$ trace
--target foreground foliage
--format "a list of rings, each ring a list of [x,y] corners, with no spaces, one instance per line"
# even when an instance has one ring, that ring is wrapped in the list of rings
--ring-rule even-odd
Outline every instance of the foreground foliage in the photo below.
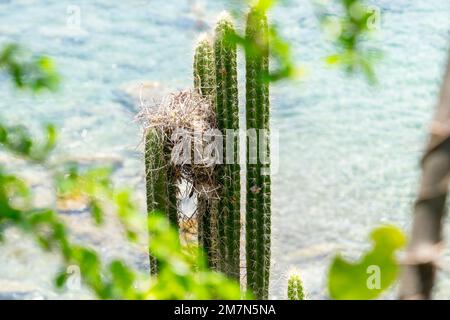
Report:
[[[181,244],[177,233],[170,224],[168,220],[158,213],[152,214],[148,221],[145,215],[140,214],[129,190],[114,188],[110,176],[112,171],[108,168],[81,168],[75,163],[69,163],[62,166],[57,166],[49,160],[49,155],[56,145],[56,129],[52,126],[47,127],[44,141],[36,141],[25,127],[18,125],[10,126],[0,122],[0,151],[25,161],[28,165],[46,169],[53,178],[54,189],[59,200],[80,199],[89,206],[94,222],[99,226],[103,223],[106,210],[113,210],[117,216],[129,241],[134,242],[138,240],[139,227],[150,232],[149,251],[160,261],[160,271],[158,277],[150,277],[140,274],[121,260],[104,262],[97,251],[71,241],[68,229],[54,208],[39,208],[33,204],[33,192],[24,180],[8,171],[4,164],[0,163],[0,240],[4,241],[4,233],[7,228],[16,227],[35,240],[43,250],[53,252],[61,256],[63,262],[62,271],[55,277],[55,286],[62,288],[70,276],[66,271],[75,265],[79,267],[83,284],[100,299],[240,299],[239,285],[229,280],[222,274],[210,271],[202,260],[197,247]],[[42,58],[20,64],[10,53],[0,66],[0,70],[12,76],[14,84],[21,89],[29,89],[36,91],[55,88],[55,80],[59,78],[52,68],[42,68]],[[6,47],[2,52],[9,52],[12,47]],[[29,75],[33,75],[34,80],[30,81]]]
[[[373,248],[362,257],[359,261],[353,262],[348,262],[339,255],[334,258],[329,271],[328,280],[328,286],[330,297],[334,299],[343,299],[347,300],[356,299],[366,300],[375,298],[391,286],[398,277],[399,269],[399,264],[395,255],[398,250],[404,247],[406,239],[402,231],[393,226],[382,226],[372,231],[370,238],[373,242]]]

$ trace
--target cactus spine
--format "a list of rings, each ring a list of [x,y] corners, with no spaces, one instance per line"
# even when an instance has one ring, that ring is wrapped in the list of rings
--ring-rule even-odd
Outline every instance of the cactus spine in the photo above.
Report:
[[[215,55],[216,79],[216,114],[218,127],[223,135],[223,164],[218,167],[218,180],[220,185],[219,208],[219,255],[221,263],[221,271],[233,278],[239,279],[240,275],[240,168],[238,156],[239,140],[237,133],[239,129],[239,116],[237,70],[237,51],[236,44],[229,40],[235,32],[234,27],[230,17],[226,14],[222,14],[216,26],[214,47]]]
[[[156,211],[166,214],[171,222],[174,226],[178,226],[177,194],[179,190],[173,174],[170,163],[170,155],[166,154],[168,150],[165,135],[156,129],[150,129],[145,138],[145,159],[146,181],[146,191],[147,209],[148,215]],[[157,262],[155,258],[150,255],[150,270],[152,274],[156,274],[158,269]]]
[[[251,50],[247,49],[245,54],[246,60],[246,113],[247,129],[249,133],[253,130],[253,138],[249,138],[249,143],[247,147],[247,170],[246,174],[247,182],[246,233],[247,288],[251,290],[257,299],[268,299],[270,265],[271,221],[271,185],[269,168],[261,163],[261,159],[257,159],[263,154],[268,154],[269,148],[268,138],[269,134],[269,117],[270,113],[269,98],[269,85],[266,80],[269,70],[269,49],[267,17],[263,11],[253,7],[247,16],[246,39],[256,46]]]
[[[300,276],[295,274],[293,274],[289,277],[288,282],[288,288],[287,290],[288,300],[304,300],[304,296],[303,285]]]
[[[218,226],[217,215],[217,201],[213,198],[209,192],[204,192],[203,190],[197,190],[198,237],[198,242],[201,245],[206,256],[207,264],[211,267],[216,268],[217,260],[217,231]],[[198,42],[194,58],[194,89],[205,98],[210,100],[212,107],[215,101],[215,80],[214,57],[213,45],[208,37],[204,36]],[[198,186],[193,186],[198,189],[202,188]]]

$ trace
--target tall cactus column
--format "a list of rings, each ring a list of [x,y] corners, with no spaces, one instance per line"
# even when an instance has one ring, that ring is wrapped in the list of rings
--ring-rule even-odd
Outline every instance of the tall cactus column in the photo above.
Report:
[[[252,48],[247,48],[246,53],[246,113],[247,129],[250,136],[253,129],[253,136],[249,141],[247,149],[247,170],[246,174],[247,182],[246,233],[247,288],[251,290],[257,299],[268,299],[270,266],[271,224],[271,196],[270,167],[261,163],[261,159],[257,159],[263,154],[268,154],[269,148],[268,138],[269,134],[269,118],[270,114],[269,97],[269,85],[266,80],[269,69],[269,49],[267,17],[264,12],[256,8],[252,8],[247,17],[246,38],[252,44]]]
[[[203,190],[202,186],[194,186],[198,189],[197,196],[198,230],[198,241],[206,256],[207,262],[210,267],[217,269],[218,260],[217,243],[218,243],[217,234],[218,223],[217,219],[217,201],[213,196],[209,190]],[[202,36],[199,40],[196,49],[194,59],[194,88],[204,97],[210,100],[212,108],[214,106],[215,100],[215,77],[214,54],[212,42],[207,36]]]
[[[178,191],[177,182],[170,165],[170,156],[167,155],[168,149],[166,138],[163,133],[156,129],[150,129],[147,133],[145,140],[145,159],[146,181],[146,189],[147,211],[150,214],[157,211],[166,214],[173,225],[178,226],[177,195]],[[155,258],[149,255],[150,263],[150,270],[152,274],[156,274],[158,269],[158,264]]]
[[[235,32],[233,24],[228,14],[223,13],[216,26],[214,47],[215,55],[216,79],[216,114],[218,127],[224,136],[223,163],[218,169],[218,179],[220,186],[219,215],[219,256],[221,260],[221,271],[234,279],[240,279],[240,171],[238,155],[239,145],[239,137],[238,133],[239,127],[238,85],[237,76],[237,53],[236,44],[232,41],[231,37]]]

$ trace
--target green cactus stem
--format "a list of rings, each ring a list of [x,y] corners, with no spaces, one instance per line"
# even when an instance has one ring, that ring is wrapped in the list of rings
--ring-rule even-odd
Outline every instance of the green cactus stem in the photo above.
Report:
[[[218,258],[217,241],[217,229],[218,225],[217,210],[217,202],[210,192],[202,192],[202,190],[198,190],[197,195],[198,238],[199,245],[202,247],[208,264],[212,268],[217,269]],[[215,79],[214,56],[213,46],[211,40],[206,36],[202,36],[198,42],[195,53],[194,60],[194,88],[205,98],[209,99],[212,109],[215,101]],[[194,185],[195,189],[202,189],[200,186]]]
[[[194,88],[204,97],[209,98],[212,102],[214,101],[215,87],[214,53],[212,44],[210,39],[206,35],[202,35],[199,40],[195,52],[193,69],[194,71]]]
[[[288,282],[288,287],[287,292],[288,300],[304,300],[305,296],[304,298],[303,284],[299,275],[295,274],[293,274],[289,277]]]
[[[155,212],[160,212],[166,214],[173,225],[177,227],[178,223],[177,197],[178,191],[178,185],[173,173],[173,170],[170,164],[170,155],[164,134],[156,129],[151,129],[146,133],[145,144],[145,159],[146,181],[146,189],[147,211],[149,215]],[[150,263],[150,268],[151,274],[156,274],[158,269],[158,264],[155,258],[149,255]]]
[[[246,177],[247,181],[246,234],[247,288],[251,290],[257,299],[267,299],[268,295],[271,257],[270,247],[271,243],[271,194],[270,165],[264,164],[259,158],[263,152],[268,156],[270,146],[268,142],[270,123],[269,85],[266,80],[269,70],[269,47],[267,18],[264,12],[253,7],[247,16],[246,39],[253,45],[245,51],[246,63],[246,119],[248,132],[253,130],[255,135],[249,142],[247,149],[247,168]]]
[[[238,130],[239,126],[238,87],[237,74],[237,48],[231,37],[235,32],[233,24],[228,14],[224,13],[219,19],[215,30],[214,53],[215,51],[216,96],[215,105],[218,128],[223,133],[223,164],[218,166],[218,179],[220,187],[219,204],[219,255],[221,263],[220,270],[229,276],[236,279],[240,279],[240,168],[238,156],[239,144]],[[227,143],[227,134],[232,134],[233,143]]]
[[[218,240],[217,231],[218,220],[217,213],[217,202],[215,199],[211,199],[204,195],[197,195],[198,228],[198,240],[203,249],[208,266],[212,268],[217,270],[218,261],[217,238]]]

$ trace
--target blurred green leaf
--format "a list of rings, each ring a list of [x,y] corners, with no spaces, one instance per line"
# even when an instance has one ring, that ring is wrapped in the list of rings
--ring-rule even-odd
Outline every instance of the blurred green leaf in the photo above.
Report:
[[[355,300],[356,299],[374,299],[393,284],[397,276],[399,269],[399,265],[394,254],[406,244],[406,238],[402,231],[393,226],[383,226],[372,231],[370,238],[374,244],[372,250],[365,254],[360,261],[354,262],[348,262],[339,255],[334,258],[329,271],[328,280],[328,288],[331,299]]]
[[[0,147],[10,152],[23,157],[30,161],[40,162],[47,158],[56,146],[57,135],[55,127],[52,125],[47,125],[45,128],[45,134],[44,141],[39,141],[33,138],[31,133],[27,129],[26,127],[19,125],[7,126],[0,123]]]
[[[9,75],[16,87],[20,89],[29,89],[36,92],[46,89],[49,90],[54,91],[58,88],[60,81],[60,77],[53,62],[49,57],[43,56],[33,56],[23,48],[16,44],[6,44],[0,51],[0,72],[3,71],[8,75]]]
[[[253,1],[253,7],[260,11],[265,12],[269,9],[275,4],[276,0],[256,0],[258,1]]]
[[[295,64],[291,51],[289,43],[282,38],[275,24],[270,24],[268,28],[269,30],[268,39],[250,39],[235,32],[227,35],[226,39],[232,43],[242,46],[248,55],[262,55],[267,54],[268,47],[267,44],[270,43],[270,49],[269,53],[272,59],[273,63],[270,73],[262,75],[263,81],[274,82],[286,79],[291,79],[301,74],[300,69]],[[263,16],[275,4],[276,0],[260,0],[254,2],[252,5],[253,10],[260,12]]]
[[[325,32],[336,47],[338,51],[324,59],[329,65],[342,67],[348,74],[353,74],[357,72],[362,72],[370,84],[376,84],[377,80],[374,65],[381,56],[381,52],[373,47],[368,46],[368,37],[373,31],[374,20],[380,17],[374,17],[375,13],[373,9],[363,0],[332,0],[339,4],[342,10],[337,12],[330,12],[331,6],[316,2],[316,10],[318,18]]]
[[[62,270],[64,271],[59,272],[55,278],[54,281],[55,285],[57,289],[62,289],[66,283],[68,279],[69,275],[66,271],[67,270]]]

